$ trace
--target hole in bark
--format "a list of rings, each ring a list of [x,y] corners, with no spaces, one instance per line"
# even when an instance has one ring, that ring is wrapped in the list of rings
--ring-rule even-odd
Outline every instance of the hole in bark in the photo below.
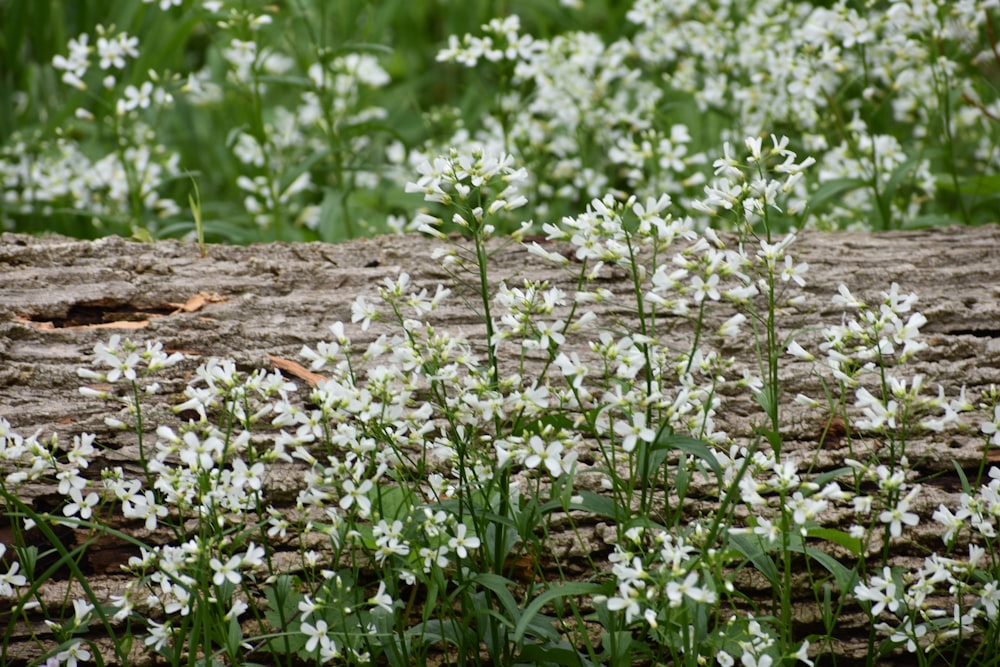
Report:
[[[145,321],[152,317],[166,316],[177,311],[176,306],[137,306],[127,303],[100,301],[75,304],[67,309],[64,316],[56,316],[44,313],[25,314],[23,317],[30,322],[50,324],[52,328],[84,327],[119,322],[140,322]]]
[[[1000,338],[1000,330],[996,329],[961,329],[957,330],[949,331],[949,335],[968,335],[983,338]]]
[[[201,415],[195,410],[184,410],[177,413],[177,417],[183,422],[187,422],[189,421],[196,422],[200,419]]]

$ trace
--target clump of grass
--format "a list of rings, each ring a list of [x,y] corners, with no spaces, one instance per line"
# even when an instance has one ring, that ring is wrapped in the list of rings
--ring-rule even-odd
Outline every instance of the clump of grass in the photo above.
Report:
[[[809,664],[834,648],[840,618],[859,611],[870,619],[869,665],[901,649],[923,664],[995,664],[989,649],[998,639],[997,503],[1000,473],[984,466],[955,507],[940,506],[931,518],[912,511],[924,487],[912,475],[906,445],[914,433],[959,428],[979,409],[984,445],[997,444],[1000,395],[995,389],[976,399],[926,392],[926,378],[905,376],[906,362],[924,349],[916,297],[893,285],[869,304],[842,286],[833,298],[846,317],[810,342],[781,317],[798,300],[810,267],[794,259],[794,235],[772,235],[772,216],[794,213],[795,187],[813,167],[781,138],[749,138],[712,163],[717,179],[690,208],[722,219],[739,232],[728,242],[711,229],[700,232],[667,196],[645,199],[608,194],[543,232],[565,247],[526,242],[528,251],[565,269],[574,290],[542,283],[498,284],[490,269],[497,233],[529,205],[530,177],[509,153],[451,151],[420,167],[410,187],[447,214],[419,216],[423,231],[443,238],[436,258],[453,276],[448,285],[420,285],[401,273],[352,305],[352,322],[331,324],[331,339],[301,349],[302,359],[322,379],[307,388],[275,371],[242,371],[229,359],[200,360],[173,419],[149,425],[146,408],[173,367],[194,363],[155,344],[116,337],[96,346],[82,392],[120,407],[107,424],[135,432],[135,468],[107,468],[98,481],[87,469],[101,454],[94,434],[77,434],[71,443],[20,434],[0,420],[4,467],[0,496],[15,533],[0,590],[11,602],[7,628],[31,621],[56,570],[67,569],[72,583],[61,604],[44,603],[49,634],[38,634],[36,663],[127,662],[138,653],[156,654],[171,665],[258,664],[424,664],[433,657],[449,664]],[[823,471],[783,447],[781,366],[811,363],[827,389],[821,406],[852,424],[843,467]],[[98,538],[111,536],[133,547],[116,593],[92,590],[78,565]],[[909,528],[928,519],[943,525],[944,541],[915,572],[897,560],[893,550]],[[748,392],[760,407],[759,427],[746,439],[722,431],[715,418],[733,391]],[[478,316],[481,328],[456,330],[434,320],[441,303],[457,299]],[[802,631],[794,618],[793,590],[812,590],[821,627]],[[29,483],[57,488],[65,503],[51,512],[38,511],[21,496]],[[750,340],[752,364],[723,355],[725,340]],[[602,280],[612,273],[625,279],[627,299],[610,293]],[[86,536],[66,548],[54,530],[62,525]],[[765,580],[772,594],[761,599],[741,582]],[[442,235],[444,221],[462,230],[462,237]],[[111,638],[111,650],[94,639],[96,631]],[[863,446],[873,436],[887,444],[879,449]]]

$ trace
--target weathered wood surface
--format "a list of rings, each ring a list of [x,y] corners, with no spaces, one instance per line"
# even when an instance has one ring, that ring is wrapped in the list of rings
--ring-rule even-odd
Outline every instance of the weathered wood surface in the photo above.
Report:
[[[106,428],[107,405],[80,395],[76,369],[90,362],[94,345],[117,331],[138,340],[161,340],[167,349],[204,357],[228,357],[246,369],[270,367],[269,355],[297,360],[300,348],[329,338],[329,324],[351,321],[351,303],[357,295],[376,296],[381,281],[407,271],[414,283],[432,289],[439,283],[451,284],[448,273],[430,255],[440,243],[415,236],[388,236],[342,244],[276,244],[248,247],[210,246],[204,258],[194,244],[174,242],[142,244],[113,237],[92,242],[3,234],[0,241],[0,412],[21,434],[58,432],[62,438],[93,431],[106,446],[109,466],[135,459],[129,436]],[[908,374],[921,372],[953,394],[963,384],[973,399],[992,383],[1000,384],[1000,226],[869,234],[802,234],[789,253],[809,265],[804,301],[783,315],[784,331],[839,322],[843,311],[830,302],[840,282],[871,302],[893,282],[921,297],[917,307],[929,320],[922,330],[931,346],[910,363]],[[940,549],[940,530],[929,518],[938,503],[953,501],[959,491],[953,461],[974,470],[984,454],[979,433],[951,433],[918,437],[907,449],[921,476],[936,476],[916,508],[923,520],[899,549],[898,557],[919,560],[927,548]],[[828,468],[838,464],[844,452],[816,446],[826,415],[785,401],[783,425],[786,453]],[[573,277],[512,244],[494,252],[491,279],[515,285],[526,279],[546,280],[573,293]],[[748,395],[731,392],[718,415],[719,426],[737,440],[746,439],[762,415]],[[434,315],[434,320],[483,342],[482,326],[458,298]],[[819,383],[803,361],[784,365],[783,390],[788,398],[800,392],[820,397]],[[854,640],[868,634],[865,619],[845,616],[842,654],[857,656],[861,645]],[[628,319],[628,284],[612,275],[601,284],[623,297],[604,307],[604,314]],[[109,554],[106,563],[94,563],[94,588],[114,590],[119,555]],[[567,556],[575,550],[606,550],[606,527],[597,522],[583,533],[588,544],[566,544]],[[167,406],[199,359],[183,365],[159,399]],[[194,313],[177,307],[201,292],[220,297]],[[751,346],[742,342],[724,350],[752,369]],[[377,326],[366,332],[347,326],[359,349],[380,332]],[[52,494],[33,488],[32,499],[42,502]],[[733,313],[719,309],[719,320]]]

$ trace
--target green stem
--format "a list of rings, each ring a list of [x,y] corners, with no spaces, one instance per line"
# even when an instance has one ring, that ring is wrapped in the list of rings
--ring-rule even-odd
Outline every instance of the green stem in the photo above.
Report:
[[[489,363],[489,372],[491,373],[490,386],[495,390],[498,386],[498,362],[495,349],[493,344],[494,328],[490,307],[490,291],[487,266],[489,257],[485,240],[478,231],[473,236],[475,245],[480,283],[480,295],[482,299],[484,324],[486,328],[487,342],[487,351]]]
[[[787,499],[786,490],[782,489],[780,493],[781,514],[782,558],[783,563],[782,584],[779,591],[780,601],[780,630],[782,642],[781,647],[782,652],[788,651],[792,644],[793,639],[792,632],[792,614],[791,601],[792,579],[792,569],[790,543],[790,531],[794,529],[794,522],[789,520],[789,512],[786,501]]]
[[[154,490],[154,483],[148,467],[148,462],[145,451],[144,430],[142,412],[140,404],[140,392],[138,383],[133,381],[131,385],[133,393],[133,397],[136,420],[136,431],[138,442],[139,456],[139,460],[146,482],[146,488],[150,490]]]
[[[957,165],[957,159],[955,149],[955,141],[952,130],[951,107],[949,97],[950,83],[946,69],[931,66],[934,74],[934,80],[942,115],[942,130],[950,175],[964,225],[971,225],[970,217],[962,194]]]
[[[773,269],[769,269],[768,280],[768,303],[767,326],[768,374],[768,383],[766,390],[769,395],[769,413],[772,431],[774,439],[771,444],[775,449],[776,456],[780,454],[779,423],[779,394],[778,367],[779,343],[777,337],[775,317],[776,306],[775,299],[775,281]]]

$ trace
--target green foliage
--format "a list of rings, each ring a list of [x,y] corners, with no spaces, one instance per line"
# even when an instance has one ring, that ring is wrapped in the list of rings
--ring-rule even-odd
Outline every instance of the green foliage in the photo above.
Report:
[[[555,221],[612,189],[647,196],[671,195],[685,213],[703,218],[687,205],[714,177],[709,159],[725,143],[779,129],[822,166],[819,182],[795,190],[812,215],[801,222],[817,228],[896,228],[995,221],[998,132],[992,16],[934,1],[926,14],[908,13],[895,4],[759,3],[733,8],[728,3],[504,2],[481,0],[456,5],[443,0],[228,2],[60,2],[11,0],[0,4],[0,159],[6,197],[0,200],[0,224],[8,230],[61,233],[90,238],[112,233],[149,238],[186,237],[234,243],[272,240],[329,241],[415,227],[415,199],[401,192],[419,163],[450,148],[502,147],[532,179],[524,220]],[[787,230],[795,217],[773,211],[772,231]],[[184,210],[196,187],[201,194],[198,209]],[[106,44],[129,46],[109,60]],[[506,220],[500,228],[511,233],[522,220]]]

